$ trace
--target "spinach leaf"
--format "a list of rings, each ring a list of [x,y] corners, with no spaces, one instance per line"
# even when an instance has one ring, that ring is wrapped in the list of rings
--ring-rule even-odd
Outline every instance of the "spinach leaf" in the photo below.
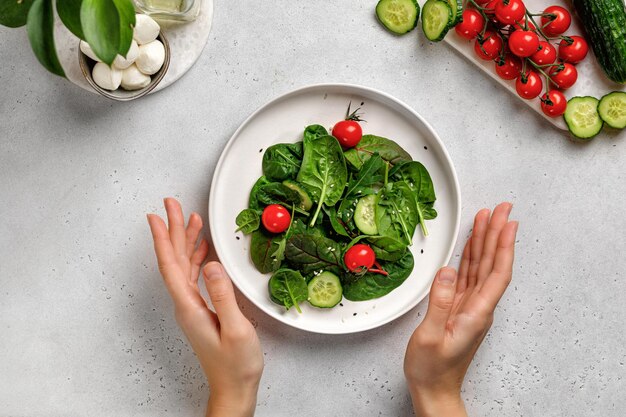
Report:
[[[297,177],[297,181],[303,184],[309,193],[318,204],[316,211],[310,223],[314,225],[319,214],[322,205],[333,206],[340,200],[347,182],[347,170],[345,160],[341,146],[335,138],[327,135],[313,139],[309,138],[304,138],[304,155],[301,167]]]
[[[347,230],[342,223],[337,217],[337,212],[334,206],[324,207],[324,211],[328,218],[332,229],[338,234],[347,237],[351,237]]]
[[[386,138],[372,135],[363,135],[361,141],[354,147],[344,153],[347,161],[355,170],[360,170],[365,162],[369,159],[376,153],[380,155],[384,161],[388,162],[394,165],[400,162],[412,160],[411,156],[399,145],[395,142]]]
[[[249,199],[249,208],[254,209],[261,209],[262,207],[258,199],[259,192],[262,187],[271,183],[265,176],[261,176],[255,183],[252,188],[250,192]]]
[[[313,234],[294,234],[288,239],[286,247],[285,255],[288,262],[296,267],[306,275],[318,271],[325,270],[339,274],[342,269],[342,263],[341,259],[342,253],[342,249],[340,244],[331,239]]]
[[[337,209],[337,218],[340,223],[347,229],[352,236],[359,232],[354,222],[354,215],[356,206],[358,202],[358,197],[347,197],[343,198]]]
[[[262,167],[264,175],[271,181],[282,181],[288,179],[293,179],[297,176],[302,161],[303,151],[303,145],[301,141],[293,144],[278,144],[270,146],[264,153],[262,161]]]
[[[405,243],[389,237],[383,236],[368,236],[367,239],[375,253],[378,260],[393,261],[399,260],[405,253],[407,249],[407,245]]]
[[[249,234],[257,230],[260,226],[260,216],[258,211],[251,209],[245,209],[240,212],[236,218],[236,223],[238,227],[235,232],[241,231],[245,234]]]
[[[280,204],[288,207],[300,204],[301,200],[300,194],[294,190],[281,183],[269,183],[260,187],[256,196],[259,202],[266,205],[273,204]]]
[[[313,124],[315,125],[310,125],[305,128],[303,136],[304,139],[314,139],[321,136],[325,136],[329,134],[327,130],[322,126],[318,124]]]
[[[410,251],[406,251],[404,255],[398,260],[394,262],[381,262],[381,266],[390,275],[386,276],[380,274],[366,273],[361,276],[354,276],[354,274],[344,273],[343,282],[343,296],[347,299],[353,301],[363,301],[378,298],[386,295],[402,284],[411,273],[414,266],[414,258]]]
[[[278,270],[282,262],[274,256],[279,247],[279,243],[282,236],[280,235],[272,235],[262,229],[252,232],[250,251],[251,258],[256,268],[262,273],[269,273]]]
[[[411,189],[413,197],[415,201],[418,219],[420,225],[424,236],[428,236],[428,231],[424,221],[436,218],[437,213],[433,207],[436,197],[433,183],[428,171],[420,162],[412,161],[401,165],[397,170],[393,170],[392,178],[396,181],[402,181]]]
[[[351,178],[347,185],[346,190],[345,197],[362,196],[374,193],[372,186],[383,181],[383,176],[379,173],[384,170],[384,162],[380,155],[376,153],[364,163],[360,170]]]
[[[308,290],[306,282],[300,272],[285,268],[277,271],[273,274],[268,283],[269,292],[271,300],[277,304],[282,305],[288,310],[294,305],[298,313],[302,313],[298,303],[304,301],[308,300]]]
[[[391,183],[379,191],[379,197],[375,214],[375,219],[379,235],[391,238],[407,245],[411,245],[414,232],[418,222],[418,218],[415,198],[409,186],[405,183],[401,181],[399,182]]]

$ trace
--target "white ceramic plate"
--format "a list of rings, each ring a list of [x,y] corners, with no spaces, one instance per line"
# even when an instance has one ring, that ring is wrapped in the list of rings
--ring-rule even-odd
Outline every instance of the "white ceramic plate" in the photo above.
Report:
[[[209,215],[211,234],[219,258],[241,292],[262,310],[274,318],[297,328],[318,333],[337,334],[357,332],[378,327],[406,313],[427,295],[436,270],[449,262],[458,232],[461,203],[459,186],[454,167],[442,142],[427,122],[405,104],[386,94],[369,88],[352,85],[331,84],[304,87],[277,98],[260,108],[243,123],[226,145],[215,170],[209,200]],[[434,205],[440,215],[428,223],[430,235],[426,239],[416,230],[412,251],[415,256],[415,267],[411,275],[400,287],[384,297],[367,302],[352,302],[345,300],[333,309],[317,309],[304,302],[302,306],[303,314],[298,314],[293,308],[288,311],[270,301],[267,285],[270,275],[258,273],[249,257],[250,237],[234,232],[236,215],[248,205],[248,196],[253,184],[262,174],[261,164],[263,151],[273,143],[301,141],[304,126],[317,123],[330,127],[344,116],[349,102],[354,106],[360,104],[365,118],[364,132],[383,136],[395,140],[417,160],[421,161],[428,169],[433,179],[438,199]]]
[[[612,91],[626,91],[626,85],[614,83],[607,78],[598,64],[591,48],[584,61],[576,65],[578,73],[578,81],[569,89],[564,91],[565,96],[570,99],[576,96],[593,96],[599,99],[604,95]],[[500,79],[495,70],[495,65],[493,61],[480,60],[474,53],[474,41],[469,41],[457,35],[452,29],[444,39],[453,48],[484,71],[513,94],[522,102],[529,106],[547,120],[560,129],[567,130],[567,127],[562,117],[550,118],[542,112],[539,99],[527,100],[520,98],[517,94],[515,88],[515,80],[509,81]],[[525,0],[524,2],[528,10],[534,13],[540,13],[547,7],[551,5],[559,5],[570,11],[572,15],[572,23],[565,35],[583,35],[582,24],[574,12],[572,4],[565,0]],[[542,81],[545,82],[542,76]]]

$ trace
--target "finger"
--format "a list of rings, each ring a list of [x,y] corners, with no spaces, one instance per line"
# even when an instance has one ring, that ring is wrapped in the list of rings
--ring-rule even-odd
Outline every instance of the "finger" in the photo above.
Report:
[[[186,253],[187,257],[191,257],[196,249],[196,244],[201,231],[203,226],[202,218],[196,213],[192,213],[189,218],[189,219],[186,231]]]
[[[166,198],[164,201],[165,208],[167,213],[170,238],[174,251],[177,256],[186,256],[186,235],[183,212],[179,202],[172,198]]]
[[[221,264],[217,262],[209,262],[203,269],[203,274],[208,293],[222,328],[237,328],[243,322],[247,322],[240,310],[237,304],[232,283]]]
[[[426,327],[428,331],[438,334],[443,334],[446,328],[446,324],[450,315],[453,305],[456,292],[457,278],[457,274],[454,268],[444,267],[439,270],[436,276],[431,287],[428,309],[422,325]]]
[[[481,296],[485,298],[491,311],[493,311],[507,288],[512,278],[512,269],[514,258],[514,248],[517,230],[518,230],[518,222],[513,221],[506,224],[501,233],[498,240],[494,264],[493,271],[486,280],[479,292]]]
[[[467,287],[468,283],[468,276],[470,260],[471,236],[466,243],[463,252],[458,274],[457,293],[463,293]]]
[[[477,275],[483,248],[484,241],[489,221],[490,209],[481,209],[476,215],[474,220],[472,236],[471,235],[470,256],[470,260],[468,273],[467,288],[471,289],[474,288],[477,282]]]
[[[209,251],[209,245],[206,239],[202,239],[198,247],[194,252],[191,257],[191,272],[190,279],[192,284],[197,284],[199,277],[200,268],[202,264],[206,259]]]
[[[495,208],[492,216],[489,222],[483,248],[482,254],[478,268],[477,279],[477,286],[480,287],[492,271],[500,234],[502,230],[507,223],[512,207],[512,203],[501,203]]]
[[[170,240],[170,236],[164,221],[159,216],[152,214],[148,214],[147,217],[153,238],[155,252],[157,257],[158,266],[169,293],[175,303],[181,303],[185,299],[186,287],[187,283],[181,280],[183,276],[178,265],[175,253]]]

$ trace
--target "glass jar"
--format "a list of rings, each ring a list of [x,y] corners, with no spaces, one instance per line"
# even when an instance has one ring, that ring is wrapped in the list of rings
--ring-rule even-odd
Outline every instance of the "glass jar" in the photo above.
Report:
[[[199,13],[202,0],[134,0],[136,8],[142,12],[156,19],[162,20],[185,21],[191,21],[195,20]]]

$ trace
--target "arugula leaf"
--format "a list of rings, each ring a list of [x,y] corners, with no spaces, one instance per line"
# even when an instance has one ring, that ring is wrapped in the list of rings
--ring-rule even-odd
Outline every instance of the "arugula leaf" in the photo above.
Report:
[[[249,209],[245,209],[240,212],[236,218],[236,223],[238,227],[235,232],[241,231],[245,234],[249,234],[257,230],[260,226],[260,216],[257,210]]]
[[[27,17],[34,0],[0,0],[0,25],[12,28],[15,28],[23,26],[27,23]]]
[[[417,208],[415,200],[412,192],[408,185],[403,182],[397,182],[389,184],[379,192],[379,197],[376,209],[375,216],[376,223],[379,235],[388,237],[404,243],[407,245],[412,245],[412,237],[418,222]]]
[[[74,35],[83,40],[85,39],[80,19],[80,13],[82,2],[82,0],[56,0],[56,7],[58,15],[63,23]]]
[[[338,141],[333,136],[321,136],[315,139],[307,138],[304,139],[304,155],[301,167],[297,177],[297,181],[303,184],[309,193],[315,200],[318,204],[316,211],[309,225],[314,225],[323,205],[331,206],[336,204],[340,199],[343,193],[347,180],[347,171],[346,164],[342,149]]]
[[[288,310],[294,305],[298,313],[302,313],[298,303],[304,301],[308,300],[308,290],[306,282],[300,272],[285,268],[275,272],[269,280],[268,285],[271,300],[277,304],[282,305]]]
[[[271,181],[282,181],[288,179],[295,179],[300,169],[303,153],[303,146],[302,141],[294,144],[278,144],[270,146],[264,153],[262,161],[262,167],[264,175]]]
[[[437,213],[433,207],[436,197],[433,183],[428,171],[421,162],[413,161],[402,164],[398,169],[392,171],[392,178],[397,181],[401,181],[407,185],[411,190],[415,202],[419,224],[420,224],[424,236],[428,236],[428,230],[425,224],[425,220],[436,219]]]
[[[287,241],[287,245],[285,251],[285,255],[288,262],[297,267],[306,275],[310,274],[317,271],[325,270],[339,274],[342,269],[342,249],[340,244],[331,239],[325,237],[312,234],[302,234],[298,233],[291,236]]]
[[[383,181],[383,177],[380,173],[384,168],[384,164],[383,160],[379,154],[375,153],[372,157],[367,160],[360,169],[347,184],[345,196],[347,198],[355,196],[362,196],[374,193],[372,186]]]
[[[64,71],[58,59],[55,47],[54,38],[54,15],[52,0],[35,0],[32,5],[28,13],[27,22],[27,31],[31,46],[39,62],[49,71],[60,76],[65,77]]]
[[[305,128],[303,136],[304,139],[314,139],[318,137],[325,136],[329,134],[327,130],[322,126],[318,124],[313,124],[315,125],[310,125]]]
[[[345,157],[348,162],[354,169],[359,170],[367,160],[371,158],[376,152],[380,155],[384,161],[388,162],[393,165],[405,161],[412,161],[411,156],[399,145],[395,142],[386,138],[373,135],[363,135],[361,141],[354,147],[348,150],[344,153]]]

